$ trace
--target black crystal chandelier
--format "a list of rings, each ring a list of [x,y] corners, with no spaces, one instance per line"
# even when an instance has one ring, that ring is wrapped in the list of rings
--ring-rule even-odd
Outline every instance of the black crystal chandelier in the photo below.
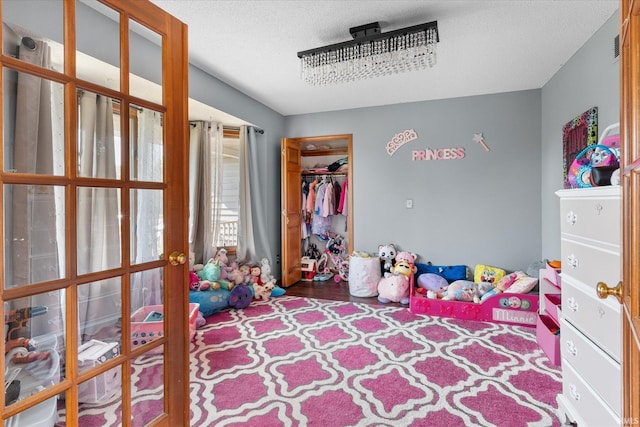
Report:
[[[356,80],[431,67],[436,64],[436,45],[439,40],[437,21],[426,23],[383,33],[378,22],[350,28],[352,40],[296,53],[301,60],[302,79],[312,85],[327,85],[348,82]]]

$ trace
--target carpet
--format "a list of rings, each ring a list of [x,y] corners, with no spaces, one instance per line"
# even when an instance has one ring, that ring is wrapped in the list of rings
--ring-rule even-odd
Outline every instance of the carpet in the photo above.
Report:
[[[191,370],[191,426],[435,426],[495,426],[502,427],[535,426],[545,427],[561,425],[556,415],[555,396],[561,392],[561,372],[551,364],[537,344],[534,328],[415,315],[405,308],[282,296],[265,302],[254,301],[247,309],[221,312],[207,318],[206,325],[198,331],[192,345]]]

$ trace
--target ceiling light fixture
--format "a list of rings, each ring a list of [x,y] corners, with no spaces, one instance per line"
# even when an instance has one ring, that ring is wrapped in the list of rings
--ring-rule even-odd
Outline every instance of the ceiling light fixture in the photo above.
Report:
[[[299,52],[296,54],[301,60],[302,79],[312,85],[324,85],[348,82],[361,79],[430,67],[436,64],[436,45],[439,40],[437,21],[434,21],[381,34],[379,22],[349,28],[353,40]]]

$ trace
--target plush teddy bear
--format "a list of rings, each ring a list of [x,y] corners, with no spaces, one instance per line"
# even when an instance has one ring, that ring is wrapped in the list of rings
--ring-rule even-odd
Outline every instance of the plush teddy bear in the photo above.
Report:
[[[268,300],[271,294],[274,289],[276,284],[276,280],[274,279],[268,282],[267,282],[262,285],[255,283],[253,284],[254,294],[254,298],[257,299]]]
[[[393,267],[397,251],[393,244],[389,244],[385,245],[378,245],[378,255],[381,261],[382,267],[382,272],[385,277],[389,276]]]
[[[404,251],[399,251],[398,253],[397,251],[395,258],[395,262],[396,264],[401,261],[407,261],[409,264],[414,265],[417,258],[417,255],[413,253]]]

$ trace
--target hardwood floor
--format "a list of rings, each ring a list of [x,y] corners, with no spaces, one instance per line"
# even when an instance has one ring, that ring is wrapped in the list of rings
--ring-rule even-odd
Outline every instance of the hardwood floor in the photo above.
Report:
[[[348,282],[341,281],[337,283],[333,280],[325,281],[300,281],[286,288],[286,295],[337,301],[348,301],[373,305],[407,307],[400,304],[391,302],[386,304],[380,303],[376,297],[355,297],[350,294]]]

